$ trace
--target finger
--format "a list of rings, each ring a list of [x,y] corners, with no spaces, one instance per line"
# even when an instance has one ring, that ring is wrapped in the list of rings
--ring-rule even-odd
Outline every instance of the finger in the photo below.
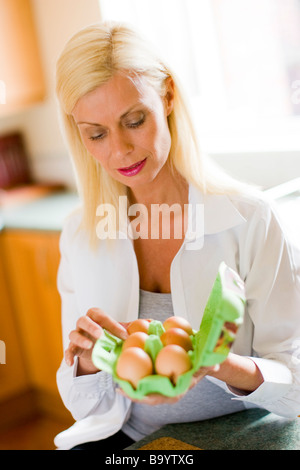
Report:
[[[122,324],[118,322],[98,308],[93,308],[88,311],[87,316],[100,325],[100,326],[121,339],[124,340],[128,337],[128,333],[126,329]]]
[[[140,399],[135,399],[127,395],[121,388],[117,388],[116,390],[119,394],[128,398],[133,402],[141,404],[151,405],[152,406],[164,404],[173,404],[180,400],[182,398],[183,394],[173,397],[167,397],[163,395],[159,394],[151,394],[147,395]]]
[[[80,349],[86,350],[90,350],[93,347],[94,343],[91,339],[87,338],[83,333],[76,330],[73,330],[69,335],[70,342],[74,345]]]
[[[178,395],[173,397],[169,397],[159,394],[149,394],[149,395],[145,397],[145,404],[153,405],[168,404],[173,404],[177,402],[182,398],[183,394]]]
[[[196,377],[201,377],[205,376],[208,372],[213,371],[218,371],[220,367],[220,366],[218,363],[217,365],[206,367],[200,367],[193,375],[193,377],[198,378]]]
[[[77,346],[71,343],[70,342],[69,346],[65,352],[64,359],[65,357],[65,361],[68,366],[72,366],[74,364],[74,360],[75,356],[80,356],[80,355],[82,352],[82,350]]]
[[[90,351],[95,343],[81,334],[77,330],[73,330],[69,335],[70,342],[68,347],[65,352],[65,359],[66,363],[70,366],[74,364],[74,360],[75,356],[81,357],[86,351]]]
[[[95,340],[99,339],[103,334],[103,330],[101,326],[90,318],[90,317],[86,315],[87,316],[81,317],[79,318],[76,324],[77,330],[81,331],[84,335],[91,338]]]
[[[141,403],[152,406],[158,405],[169,404],[174,404],[179,401],[182,397],[182,395],[179,395],[175,397],[167,397],[163,395],[155,394],[151,394],[147,396],[146,396],[141,400],[137,401]]]

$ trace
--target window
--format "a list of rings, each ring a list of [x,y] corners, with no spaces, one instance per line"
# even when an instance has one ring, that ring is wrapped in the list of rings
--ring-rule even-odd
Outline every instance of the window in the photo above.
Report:
[[[300,120],[300,0],[99,0],[103,19],[115,19],[129,22],[136,26],[157,45],[181,80],[188,94],[203,149],[209,153],[251,152],[299,150]]]

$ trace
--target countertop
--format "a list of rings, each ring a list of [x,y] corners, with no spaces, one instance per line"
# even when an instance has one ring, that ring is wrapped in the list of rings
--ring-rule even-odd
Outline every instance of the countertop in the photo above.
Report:
[[[261,409],[252,409],[243,411],[217,418],[192,423],[170,424],[163,427],[154,433],[128,447],[126,450],[209,450],[300,450],[300,418],[292,419],[282,418],[278,416]]]
[[[76,193],[64,191],[60,191],[22,204],[17,204],[0,209],[0,229],[15,229],[34,230],[57,231],[61,231],[64,219],[79,205],[79,198]]]
[[[40,230],[61,231],[65,217],[71,213],[80,203],[79,197],[75,192],[65,191],[57,191],[29,201],[0,208],[0,230],[4,228],[13,229]],[[298,214],[300,210],[300,191],[291,195],[279,198],[278,203],[278,209],[281,217],[289,230],[299,238],[300,226]]]

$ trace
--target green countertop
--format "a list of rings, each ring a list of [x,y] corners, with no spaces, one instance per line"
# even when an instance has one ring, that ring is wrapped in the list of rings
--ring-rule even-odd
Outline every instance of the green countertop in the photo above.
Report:
[[[192,423],[171,424],[163,427],[154,433],[128,447],[126,450],[137,450],[155,440],[166,437],[175,439],[203,450],[300,450],[300,418],[292,419],[282,418],[278,416],[261,409],[250,409],[221,417]]]
[[[14,205],[14,206],[6,208],[0,210],[0,229],[11,229],[40,230],[53,231],[61,231],[64,219],[70,213],[79,205],[79,198],[75,193],[67,192],[58,192],[34,200],[23,204]]]

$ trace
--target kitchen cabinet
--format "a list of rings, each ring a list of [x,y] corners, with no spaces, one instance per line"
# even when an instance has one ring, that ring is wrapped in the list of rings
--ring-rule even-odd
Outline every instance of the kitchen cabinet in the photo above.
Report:
[[[60,297],[57,290],[57,272],[60,258],[59,247],[59,239],[65,217],[77,207],[79,201],[77,195],[73,193],[60,191],[22,203],[0,208],[1,227],[0,234],[0,340],[6,343],[6,364],[0,364],[0,428],[32,417],[37,414],[47,415],[56,418],[66,427],[75,422],[63,404],[56,385],[56,373],[63,356],[61,324],[61,308]]]
[[[26,391],[29,385],[26,373],[26,365],[19,339],[19,334],[17,324],[13,315],[13,311],[8,289],[8,285],[4,271],[3,258],[3,242],[1,233],[0,236],[0,340],[4,342],[5,346],[5,364],[0,364],[0,403],[10,398]]]
[[[59,260],[59,232],[54,231],[22,230],[10,230],[3,230],[2,236],[3,250],[3,262],[12,304],[13,313],[18,329],[20,347],[25,364],[26,376],[30,389],[35,390],[35,395],[39,408],[64,415],[68,413],[64,408],[58,393],[56,382],[56,373],[63,356],[61,325],[61,316],[60,299],[57,289],[56,283]]]
[[[34,387],[51,391],[56,391],[55,374],[62,356],[60,321],[60,301],[56,286],[56,277],[59,260],[59,252],[58,247],[59,237],[57,233],[17,231],[8,231],[3,234],[6,270],[13,298],[14,308],[22,338],[24,356],[28,367],[28,374],[30,382]]]
[[[44,75],[39,45],[39,40],[34,18],[34,12],[31,0],[0,0],[0,116],[4,116],[16,112],[41,101],[45,98],[46,91]]]

